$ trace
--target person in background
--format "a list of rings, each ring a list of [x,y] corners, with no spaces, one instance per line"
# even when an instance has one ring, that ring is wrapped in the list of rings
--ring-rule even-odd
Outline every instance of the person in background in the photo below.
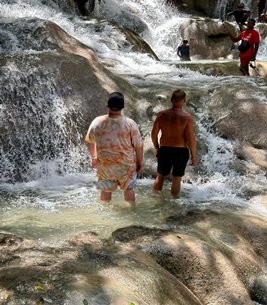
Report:
[[[261,15],[260,18],[259,22],[263,23],[267,23],[267,9],[265,9]]]
[[[143,142],[137,124],[131,119],[121,114],[124,107],[124,96],[119,92],[114,92],[109,95],[107,103],[108,110],[108,114],[97,117],[91,123],[85,138],[85,142],[87,143],[92,162],[92,167],[97,169],[98,181],[98,186],[101,190],[100,199],[105,202],[109,202],[112,198],[112,194],[116,189],[118,185],[124,193],[124,199],[133,206],[135,202],[135,193],[134,189],[136,182],[136,178],[137,174],[141,169],[143,158]]]
[[[190,155],[191,157],[191,165],[196,165],[196,139],[193,126],[193,121],[192,116],[183,110],[183,107],[186,101],[186,93],[182,90],[178,89],[173,92],[171,99],[172,107],[166,110],[159,112],[154,122],[151,134],[151,139],[156,151],[157,163],[157,174],[153,188],[155,193],[162,190],[165,178],[172,172],[172,178],[171,195],[175,198],[179,196],[181,188],[181,179],[184,174],[186,166]],[[159,133],[161,133],[160,139],[158,140]]]
[[[179,46],[178,46],[177,50],[177,54],[180,58],[181,61],[191,61],[190,56],[190,46],[188,44],[188,40],[183,40],[182,44]]]
[[[263,22],[262,18],[263,20],[263,18],[266,2],[266,0],[259,0],[258,2],[257,0],[258,14],[258,22]]]
[[[239,52],[240,62],[240,70],[244,76],[249,76],[249,65],[250,61],[255,61],[259,46],[260,41],[260,37],[259,32],[254,29],[255,23],[256,23],[255,19],[249,19],[247,25],[247,29],[241,32],[237,37],[233,36],[225,27],[225,31],[232,41],[235,42],[242,41],[238,48],[240,53]]]
[[[245,10],[245,6],[244,3],[240,3],[237,7],[237,9],[232,11],[228,13],[226,19],[227,21],[230,16],[234,16],[235,18],[235,20],[239,27],[240,31],[243,31],[247,21],[250,16],[251,12],[249,10]]]

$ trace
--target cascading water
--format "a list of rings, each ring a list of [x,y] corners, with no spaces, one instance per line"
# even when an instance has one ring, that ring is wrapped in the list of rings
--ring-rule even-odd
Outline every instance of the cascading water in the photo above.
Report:
[[[190,18],[194,18],[159,0],[124,0],[96,1],[94,14],[98,19],[82,19],[75,15],[71,1],[27,1],[18,0],[8,1],[0,0],[0,52],[1,74],[0,117],[5,119],[0,122],[1,139],[0,158],[0,230],[53,245],[61,244],[64,238],[83,231],[95,231],[102,237],[109,237],[114,230],[132,225],[141,225],[160,228],[171,228],[166,223],[166,218],[180,211],[181,213],[194,208],[202,209],[208,206],[247,210],[266,219],[267,211],[259,194],[267,194],[266,174],[255,165],[245,161],[237,162],[235,151],[234,140],[224,139],[213,130],[214,122],[209,119],[209,111],[206,106],[208,100],[217,98],[210,93],[222,87],[227,91],[233,85],[242,82],[244,86],[253,87],[255,98],[266,104],[266,82],[257,78],[225,77],[217,77],[204,75],[186,68],[177,68],[176,48],[180,41],[191,33],[190,27],[182,33],[176,30]],[[58,57],[46,57],[48,53],[56,53],[57,46],[54,41],[43,39],[40,24],[50,21],[58,25],[71,36],[95,50],[100,61],[109,64],[110,70],[126,79],[144,95],[142,109],[145,114],[149,113],[145,99],[155,89],[157,98],[165,94],[165,87],[172,88],[181,87],[193,93],[188,102],[195,111],[196,124],[199,142],[204,143],[201,149],[199,171],[185,177],[182,187],[182,197],[175,200],[169,197],[168,183],[159,197],[151,193],[153,180],[149,177],[139,180],[136,190],[137,198],[136,210],[130,210],[122,200],[120,191],[114,194],[112,206],[104,206],[98,201],[99,192],[96,186],[96,174],[89,166],[89,156],[83,141],[81,116],[74,106],[80,96],[73,96],[71,86],[60,81],[57,73]],[[113,21],[138,32],[149,44],[160,60],[156,60],[147,54],[134,51],[127,43],[124,35],[114,26]],[[144,135],[149,137],[152,121],[145,115],[141,127]],[[225,9],[226,1],[217,0],[215,15],[219,18]],[[53,58],[53,69],[45,68],[39,71],[38,63],[44,62]],[[266,60],[266,41],[262,41],[258,56],[261,60]],[[247,173],[239,171],[236,165],[246,165]],[[194,93],[199,101],[198,106],[194,105]],[[246,5],[251,7],[251,2],[247,0]],[[20,23],[26,23],[25,27],[20,27]],[[192,23],[189,27],[197,26]]]
[[[59,174],[63,175],[59,181],[64,184],[64,174],[68,185],[68,175],[73,174],[71,181],[77,181],[78,185],[86,180],[91,186],[91,190],[85,197],[82,191],[76,198],[76,204],[87,202],[87,198],[94,198],[98,194],[94,186],[95,176],[87,176],[88,156],[82,141],[82,136],[74,125],[72,107],[67,108],[55,92],[56,82],[47,70],[41,73],[46,76],[41,80],[33,79],[31,67],[14,60],[12,65],[2,71],[1,81],[4,89],[1,99],[10,101],[1,107],[1,115],[8,118],[9,126],[1,126],[7,135],[17,134],[6,141],[12,149],[7,150],[3,144],[1,148],[1,181],[4,189],[10,191],[10,186],[4,183],[14,180],[30,181],[25,184],[12,185],[13,190],[18,189],[19,195],[22,187],[28,188],[34,193],[34,189],[42,187],[57,193],[55,201],[50,202],[50,198],[44,199],[51,203],[41,203],[43,199],[38,198],[30,201],[36,205],[40,205],[49,209],[53,206],[61,205],[63,201],[68,202],[58,194],[54,178]],[[13,57],[26,55],[32,51],[18,41],[18,37],[24,34],[23,42],[30,38],[24,33],[20,33],[17,37],[8,29],[10,20],[18,20],[18,18],[39,18],[55,22],[70,34],[89,46],[95,49],[101,58],[110,58],[116,60],[117,64],[115,70],[122,74],[157,75],[156,79],[151,78],[151,83],[163,84],[167,76],[169,83],[176,83],[178,79],[181,85],[202,88],[210,81],[217,82],[216,78],[209,77],[186,69],[177,69],[174,64],[176,59],[175,50],[177,42],[182,38],[175,30],[178,24],[183,23],[186,18],[185,14],[181,14],[175,9],[159,1],[113,1],[107,2],[102,0],[96,10],[100,17],[109,15],[110,19],[125,23],[125,26],[133,26],[127,22],[138,24],[143,36],[150,44],[162,61],[158,62],[147,55],[129,51],[124,45],[124,37],[120,34],[109,24],[103,24],[101,31],[93,25],[94,21],[82,21],[69,15],[64,3],[56,3],[17,1],[10,3],[0,2],[2,18],[1,36],[5,42],[0,49],[3,54],[10,53]],[[202,177],[192,185],[185,185],[184,190],[188,189],[193,202],[215,200],[219,201],[227,198],[238,203],[239,199],[244,204],[240,190],[245,178],[240,176],[229,166],[234,155],[229,142],[206,132],[205,120],[199,119],[198,128],[209,149],[207,154],[202,157],[203,167],[209,183],[205,187],[201,186]],[[53,50],[53,43],[41,41],[44,49],[40,50],[40,43],[36,44],[36,52],[41,54],[47,50]],[[140,188],[148,189],[147,183],[153,183],[143,179]],[[4,196],[3,209],[11,203],[6,201],[6,190]],[[129,15],[131,21],[122,17],[125,10]],[[133,83],[140,85],[138,78],[132,79]],[[12,205],[21,206],[12,200]],[[150,130],[144,130],[148,135]],[[61,12],[62,4],[65,9]],[[263,180],[259,174],[259,181]],[[21,201],[16,197],[17,203]],[[78,116],[75,121],[79,120]]]
[[[70,171],[74,168],[72,165],[76,161],[73,153],[76,149],[74,143],[80,140],[81,137],[76,130],[76,135],[71,122],[71,109],[67,109],[62,100],[55,92],[56,83],[51,77],[49,71],[42,71],[42,78],[38,79],[35,75],[32,66],[24,65],[23,58],[19,65],[15,61],[8,67],[3,68],[1,80],[3,92],[1,98],[4,102],[1,110],[1,114],[5,119],[5,125],[2,126],[2,134],[6,137],[2,142],[2,156],[0,164],[1,176],[1,182],[7,182],[17,180],[33,180],[39,178],[44,175],[46,176],[54,172],[59,174]],[[76,153],[81,159],[83,154],[80,148]],[[73,138],[68,137],[71,132],[72,128]]]

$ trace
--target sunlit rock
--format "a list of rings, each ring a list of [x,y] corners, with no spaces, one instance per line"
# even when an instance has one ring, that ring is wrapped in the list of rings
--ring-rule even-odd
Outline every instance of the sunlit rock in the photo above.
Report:
[[[1,268],[0,279],[0,298],[7,304],[20,305],[24,303],[31,304],[37,304],[52,303],[57,305],[62,304],[90,304],[94,302],[101,304],[132,304],[175,305],[179,304],[188,305],[203,305],[189,289],[158,264],[149,256],[139,251],[118,246],[98,238],[96,234],[87,232],[73,237],[56,247],[36,244],[32,244],[31,248],[22,247],[14,252],[9,258],[6,254],[15,249],[0,246],[1,252],[0,258],[8,258],[8,265]],[[6,262],[1,259],[0,263]]]
[[[241,87],[237,84],[227,88],[227,79],[223,88],[217,88],[213,93],[212,98],[208,106],[208,107],[212,114],[214,119],[214,125],[220,133],[224,137],[250,143],[251,144],[256,147],[266,149],[267,145],[267,127],[266,123],[267,107],[265,103],[263,103],[261,99],[265,97],[264,89],[262,89],[262,93],[258,92],[258,96],[255,96],[254,87],[249,85]],[[218,113],[218,107],[220,110]]]
[[[249,292],[256,290],[252,287],[257,279],[264,278],[263,270],[267,260],[264,250],[266,246],[266,223],[260,217],[249,215],[242,211],[232,212],[222,211],[214,209],[202,210],[194,209],[171,217],[166,221],[170,226],[170,230],[162,230],[155,228],[135,227],[135,226],[119,229],[113,233],[114,241],[134,247],[150,255],[163,267],[179,279],[189,288],[206,304],[220,305],[247,304],[254,304]],[[260,296],[264,298],[265,291],[263,287]]]

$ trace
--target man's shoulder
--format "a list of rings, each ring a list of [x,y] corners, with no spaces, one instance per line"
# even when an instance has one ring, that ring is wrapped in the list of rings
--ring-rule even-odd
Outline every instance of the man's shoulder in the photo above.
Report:
[[[170,108],[163,110],[159,112],[158,112],[157,116],[159,117],[164,116],[173,116],[174,112],[173,108]],[[175,113],[177,114],[177,116],[192,117],[191,116],[189,113],[182,109],[179,113]]]
[[[103,115],[95,117],[91,123],[91,125],[95,125],[99,124],[105,120],[107,119],[107,115]]]
[[[135,124],[135,121],[131,118],[127,116],[123,115],[122,117],[124,121],[125,120],[128,122],[134,122]]]
[[[97,116],[93,119],[96,120],[107,117],[107,114],[105,114],[103,115]]]
[[[181,115],[185,117],[187,119],[192,119],[192,115],[186,111],[184,110],[183,109]]]
[[[137,125],[136,121],[131,118],[127,116],[123,116],[122,119],[122,121],[126,122],[128,125],[133,126],[137,126]]]
[[[256,39],[260,39],[260,34],[258,30],[254,29],[252,30],[252,34]]]
[[[169,109],[162,110],[157,113],[157,117],[159,117],[165,114],[168,114],[171,110],[171,108],[167,108]]]

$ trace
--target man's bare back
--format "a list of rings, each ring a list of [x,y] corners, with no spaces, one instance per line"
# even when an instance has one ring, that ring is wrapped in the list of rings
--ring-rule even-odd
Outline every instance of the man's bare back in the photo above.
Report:
[[[165,110],[159,113],[155,123],[155,129],[159,129],[161,131],[160,142],[160,146],[183,147],[188,147],[188,140],[190,140],[190,134],[192,122],[192,117],[181,109],[177,108],[170,108],[172,109]]]

